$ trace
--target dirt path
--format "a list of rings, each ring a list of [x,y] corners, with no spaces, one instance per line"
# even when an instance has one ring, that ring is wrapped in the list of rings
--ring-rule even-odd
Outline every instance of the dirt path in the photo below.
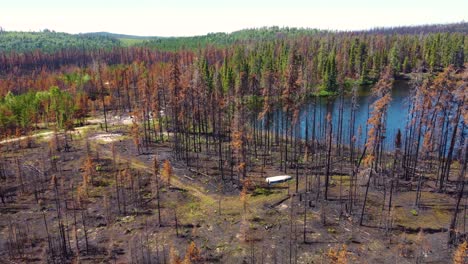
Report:
[[[40,132],[27,136],[23,136],[5,139],[0,141],[0,144],[15,142],[27,139],[28,137],[32,138],[45,137],[49,137],[53,135],[55,131],[43,131],[45,132]],[[130,116],[116,116],[108,118],[108,126],[124,125],[128,125],[132,124],[132,120]],[[102,124],[104,121],[103,117],[95,117],[97,118],[87,119],[87,124],[81,127],[77,127],[72,131],[67,132],[69,133],[78,133],[81,131],[89,128],[96,125]],[[60,134],[64,131],[59,131]]]
[[[188,184],[184,182],[180,179],[181,175],[177,174],[171,178],[171,186],[189,191],[193,195],[201,200],[211,202],[215,202],[215,198],[211,195],[207,194],[206,192],[201,190],[203,188],[193,181],[193,184]],[[151,168],[151,164],[147,164],[140,160],[136,161],[135,159],[125,158],[127,157],[122,157],[119,153],[117,156],[118,160],[126,162],[131,162],[133,167],[151,174],[154,172]],[[108,158],[112,158],[112,154],[110,150],[106,148],[102,148],[100,154]],[[160,159],[159,154],[157,159]],[[152,163],[152,158],[151,161]]]
[[[27,139],[29,137],[27,136],[20,136],[22,137],[18,137],[6,139],[0,141],[0,144],[11,143],[11,142],[15,142]],[[52,131],[45,131],[47,132],[42,132],[34,134],[29,136],[31,138],[43,137],[47,137],[53,135],[54,132]]]
[[[187,190],[192,195],[202,201],[206,209],[214,208],[219,201],[219,193],[210,191],[204,187],[202,182],[196,180],[186,176],[191,176],[192,172],[186,169],[174,166],[174,174],[171,180],[171,186],[177,188]],[[126,163],[127,162],[131,163],[133,168],[136,168],[149,174],[153,174],[153,157],[157,155],[158,160],[163,160],[168,158],[170,154],[168,149],[161,150],[161,147],[157,153],[151,155],[139,156],[137,158],[129,157],[125,157],[121,154],[117,154],[117,159],[122,162]],[[270,205],[289,197],[287,193],[287,189],[286,189],[272,196],[265,196],[251,197],[249,200],[249,208],[254,211],[259,210],[264,210],[265,206],[273,210],[269,205]],[[241,210],[240,204],[240,197],[237,195],[228,195],[224,194],[222,198],[223,208],[225,210]],[[100,148],[100,154],[108,158],[112,158],[112,153],[109,147]],[[109,145],[101,145],[105,146]]]
[[[209,206],[217,202],[218,194],[209,193],[197,180],[193,180],[189,177],[183,178],[185,175],[189,175],[192,173],[186,169],[174,167],[175,174],[171,179],[171,186],[189,191],[193,195],[203,201]],[[140,159],[131,158],[118,154],[119,160],[126,162],[131,162],[134,167],[148,173],[153,173],[152,168],[152,159],[147,161],[143,161]],[[132,123],[132,116],[115,116],[108,118],[108,126],[126,126]],[[75,133],[79,134],[82,131],[103,123],[104,119],[101,117],[97,117],[92,119],[88,119],[86,125],[75,129],[74,131],[70,131],[67,133]],[[47,138],[53,136],[54,131],[46,131],[44,132],[39,132],[29,136],[30,138],[37,138],[42,137]],[[22,136],[1,140],[0,144],[15,142],[27,139],[28,136]],[[114,136],[114,135],[111,131],[107,132],[101,131],[103,132],[98,132],[91,138],[98,139],[109,135]],[[162,160],[167,159],[170,154],[167,149],[154,155],[158,155],[158,160]],[[104,156],[108,158],[113,157],[110,149],[106,147],[101,149]],[[232,201],[240,199],[236,195],[232,196],[228,196],[224,195],[223,201]],[[258,201],[254,205],[260,206],[264,203]]]
[[[171,178],[171,185],[178,188],[185,189],[191,192],[196,197],[205,201],[209,201],[213,202],[216,200],[212,196],[199,189],[203,187],[201,187],[196,184],[188,184],[179,179],[180,175],[175,175],[175,177]],[[54,131],[46,131],[33,134],[29,136],[24,136],[6,139],[0,141],[0,144],[4,144],[8,143],[17,142],[28,138],[51,137],[54,133]],[[123,125],[128,125],[132,123],[132,120],[130,116],[123,117],[113,117],[108,119],[108,126]],[[134,159],[126,158],[121,155],[118,155],[120,160],[128,162],[132,162],[133,166],[146,172],[152,173],[150,164],[146,164],[140,161],[137,164]],[[103,123],[103,118],[97,117],[99,118],[87,119],[88,124],[84,126],[76,128],[69,133],[80,133],[80,131],[87,129],[98,124]],[[104,147],[104,156],[111,158],[112,154],[110,150]],[[104,136],[111,133],[106,133],[97,133],[94,137],[100,136]],[[182,169],[176,169],[182,172]],[[158,159],[160,158],[158,154]]]

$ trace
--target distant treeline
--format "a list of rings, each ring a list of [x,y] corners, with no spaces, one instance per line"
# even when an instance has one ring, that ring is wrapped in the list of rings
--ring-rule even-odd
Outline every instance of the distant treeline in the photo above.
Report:
[[[290,28],[286,27],[282,28],[276,27],[264,27],[262,28],[241,30],[230,33],[212,33],[200,36],[182,37],[174,37],[150,39],[136,44],[138,46],[174,51],[180,49],[187,49],[196,50],[210,45],[219,48],[234,44],[243,44],[266,41],[270,41],[303,37],[316,35],[319,34],[325,34],[328,32],[316,29],[298,28]]]
[[[360,31],[332,31],[307,28],[269,27],[246,29],[229,33],[210,33],[206,35],[186,37],[159,37],[137,36],[99,32],[80,34],[74,34],[60,33],[48,30],[37,32],[13,32],[3,31],[0,27],[0,53],[7,53],[11,52],[22,53],[32,52],[38,50],[47,53],[52,53],[67,49],[97,50],[102,49],[111,49],[117,47],[135,46],[153,48],[166,51],[174,51],[182,49],[198,50],[204,48],[208,45],[220,48],[235,44],[290,39],[293,39],[316,36],[331,35],[339,37],[343,35],[414,35],[440,33],[455,33],[468,34],[468,22],[462,22],[460,23],[429,25],[380,28]]]
[[[361,31],[357,31],[361,33],[386,34],[417,34],[440,33],[444,32],[447,33],[468,33],[468,22],[459,22],[461,23],[443,24],[424,25],[416,26],[408,26],[390,27],[386,27],[374,28],[369,30]]]

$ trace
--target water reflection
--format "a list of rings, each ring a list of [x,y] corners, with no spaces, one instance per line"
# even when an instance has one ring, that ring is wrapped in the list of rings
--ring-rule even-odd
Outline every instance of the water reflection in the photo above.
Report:
[[[270,128],[274,131],[281,133],[290,132],[292,127],[294,136],[298,136],[303,139],[308,138],[309,140],[313,138],[320,141],[324,139],[326,135],[326,117],[328,113],[331,113],[333,128],[334,140],[336,143],[339,127],[339,122],[340,98],[312,98],[300,108],[299,118],[295,125],[291,126],[289,120],[286,125],[283,109],[279,109],[274,112],[271,117]],[[351,125],[351,116],[352,96],[345,96],[343,99],[343,111],[342,134],[341,142],[349,146],[351,130],[354,130],[357,146],[362,146],[365,144],[367,132],[367,120],[371,111],[371,104],[376,100],[370,94],[370,87],[363,87],[358,90],[357,105],[354,126]],[[389,107],[386,124],[386,132],[385,149],[390,150],[394,148],[394,141],[398,128],[403,132],[407,123],[410,87],[406,81],[395,81],[392,91],[392,100]],[[260,122],[265,125],[265,119]]]

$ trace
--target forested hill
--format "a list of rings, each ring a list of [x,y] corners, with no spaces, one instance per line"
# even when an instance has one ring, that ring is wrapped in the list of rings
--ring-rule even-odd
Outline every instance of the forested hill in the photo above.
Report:
[[[166,50],[175,50],[183,48],[188,49],[194,49],[210,45],[221,47],[239,42],[251,42],[280,39],[288,38],[305,37],[320,34],[350,35],[355,34],[382,34],[387,35],[402,34],[418,34],[441,33],[468,33],[468,22],[461,22],[459,23],[414,26],[379,28],[375,28],[370,30],[356,31],[331,31],[307,28],[271,27],[266,27],[250,29],[246,29],[229,33],[212,33],[202,36],[161,38],[146,40],[141,43],[137,43],[136,45],[156,48]]]
[[[13,51],[19,53],[28,52],[38,50],[48,53],[56,52],[63,49],[73,49],[78,48],[83,49],[93,49],[110,48],[121,45],[121,43],[118,39],[99,35],[74,34],[62,33],[46,30],[39,32],[32,32],[0,31],[0,52],[9,52]]]
[[[410,26],[388,27],[374,28],[370,30],[360,31],[360,33],[383,34],[417,34],[440,33],[468,33],[468,22],[459,22],[461,23],[443,24],[422,25],[418,26]]]
[[[59,33],[47,30],[40,32],[13,32],[4,31],[0,32],[0,53],[13,51],[19,53],[28,52],[38,50],[48,53],[56,52],[62,49],[72,49],[76,48],[89,50],[92,49],[106,49],[118,46],[142,46],[167,50],[190,49],[194,49],[208,45],[212,45],[220,47],[232,44],[238,41],[248,41],[271,40],[283,38],[312,35],[321,31],[314,29],[285,28],[273,27],[263,28],[242,30],[231,33],[210,33],[206,35],[187,37],[165,37],[137,36],[111,33],[107,32],[97,32],[81,34],[75,34]]]
[[[328,31],[308,28],[266,27],[240,30],[230,33],[210,33],[206,35],[186,37],[163,37],[137,36],[99,32],[80,34],[74,34],[60,33],[48,30],[37,32],[28,32],[0,31],[0,53],[9,52],[13,51],[19,53],[29,52],[37,50],[47,53],[52,53],[64,49],[84,49],[88,50],[101,49],[109,49],[114,47],[137,46],[142,46],[161,50],[172,51],[182,49],[196,49],[210,45],[218,47],[222,47],[237,43],[256,42],[261,41],[312,36],[319,34],[334,34],[338,35],[347,34],[380,34],[391,35],[442,33],[460,33],[464,34],[468,33],[468,22],[462,22],[458,23],[434,25],[411,26],[387,28],[376,28],[364,31]]]
[[[158,38],[160,37],[148,36],[141,36],[133,35],[119,34],[107,32],[89,32],[91,33],[86,33],[82,35],[91,36],[96,36],[112,38],[117,39],[136,39],[145,40],[154,38]]]
[[[291,38],[315,35],[319,33],[326,33],[326,31],[316,29],[279,27],[264,27],[260,28],[246,29],[228,33],[210,33],[206,35],[186,37],[174,37],[150,39],[137,44],[135,45],[167,50],[190,49],[194,49],[208,45],[212,45],[218,47],[222,47],[233,44],[237,42],[253,42],[278,39]]]

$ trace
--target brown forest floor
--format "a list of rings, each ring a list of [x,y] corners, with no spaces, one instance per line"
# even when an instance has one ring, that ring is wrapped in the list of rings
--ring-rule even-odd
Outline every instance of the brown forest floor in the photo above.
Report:
[[[172,255],[184,256],[190,242],[195,241],[204,263],[289,263],[292,258],[299,263],[331,263],[336,251],[346,245],[345,255],[350,263],[448,263],[452,258],[452,249],[447,246],[447,229],[453,209],[454,198],[449,195],[435,192],[430,180],[424,185],[420,209],[414,210],[415,186],[411,186],[395,195],[394,210],[390,216],[380,208],[384,190],[371,190],[365,225],[360,227],[353,218],[344,214],[345,200],[348,194],[349,176],[332,176],[331,200],[323,203],[315,199],[316,194],[294,195],[295,182],[284,183],[273,188],[255,188],[247,195],[245,211],[234,180],[223,185],[214,169],[218,167],[214,155],[202,155],[198,173],[183,162],[173,160],[170,143],[153,144],[143,155],[138,155],[126,125],[118,124],[110,127],[110,132],[104,133],[95,124],[74,132],[70,152],[61,151],[54,154],[58,170],[53,170],[48,153],[49,143],[54,134],[45,134],[35,137],[31,148],[21,147],[26,139],[3,142],[2,152],[6,175],[0,182],[5,202],[0,204],[0,263],[46,263],[48,243],[45,222],[52,240],[58,235],[57,210],[51,176],[57,176],[62,210],[73,255],[66,262],[98,263],[168,263]],[[86,137],[91,147],[91,154],[96,168],[88,192],[85,216],[89,248],[86,250],[81,210],[74,210],[73,198],[77,196],[76,187],[82,183],[83,165],[87,154]],[[161,190],[161,227],[159,223],[152,170],[154,156],[160,161],[170,159],[175,171],[170,186],[165,184]],[[118,171],[128,171],[127,184],[124,197],[126,205],[119,212],[115,192],[115,175],[112,164],[112,143],[115,147]],[[265,177],[282,174],[277,166],[269,165],[262,174],[261,167],[250,168],[249,176],[260,181]],[[73,226],[75,216],[77,220],[76,232],[80,253],[78,257]],[[393,229],[387,232],[381,227],[386,222],[391,222]],[[305,237],[304,241],[304,206],[307,206]],[[35,196],[34,187],[45,190]],[[18,176],[18,163],[21,171],[22,188]],[[298,187],[302,190],[306,187],[303,179]],[[355,210],[359,211],[362,203],[358,203]],[[59,140],[63,145],[63,134]],[[363,186],[357,189],[363,193]]]

